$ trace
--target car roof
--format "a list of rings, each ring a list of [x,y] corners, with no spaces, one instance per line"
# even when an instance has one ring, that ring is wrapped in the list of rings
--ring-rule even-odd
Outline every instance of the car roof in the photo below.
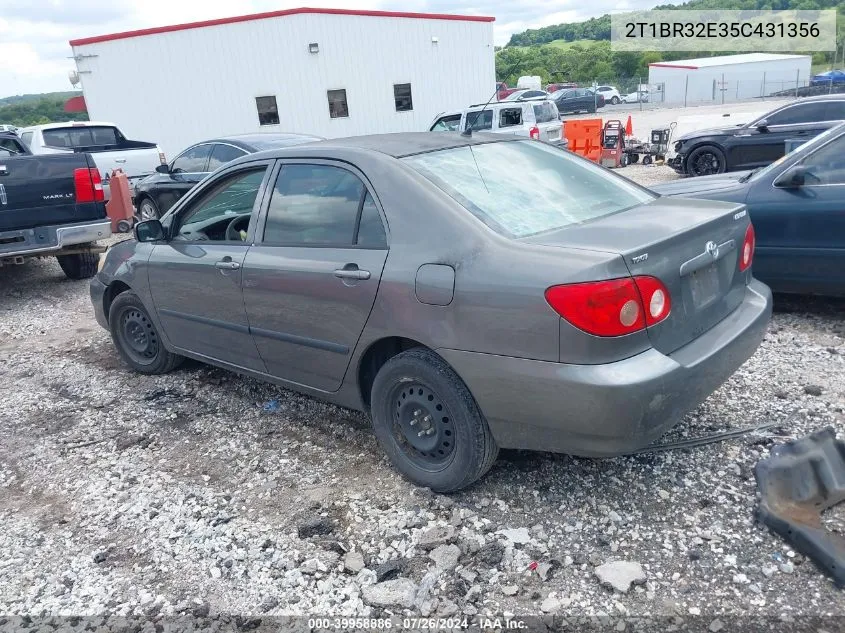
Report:
[[[457,132],[414,132],[412,133],[398,133],[360,136],[329,139],[289,149],[295,151],[301,148],[309,151],[355,149],[381,153],[395,158],[399,158],[424,153],[469,146],[474,146],[497,142],[521,141],[521,137],[494,134],[474,133],[470,136],[465,136]],[[277,152],[287,150],[279,149],[259,153],[263,156],[271,157]]]
[[[829,94],[806,97],[800,98],[797,100],[788,104],[783,104],[784,106],[793,103],[812,101],[826,101],[833,100],[838,101],[845,100],[845,93],[832,93],[834,94]]]
[[[114,123],[98,121],[67,121],[29,126],[22,129],[27,130],[46,130],[58,128],[73,127],[87,127],[100,126],[117,127]]]
[[[232,144],[247,150],[255,150],[259,144],[271,143],[280,147],[324,140],[324,137],[292,133],[244,133],[246,134],[231,135],[207,140],[195,144],[222,143]]]

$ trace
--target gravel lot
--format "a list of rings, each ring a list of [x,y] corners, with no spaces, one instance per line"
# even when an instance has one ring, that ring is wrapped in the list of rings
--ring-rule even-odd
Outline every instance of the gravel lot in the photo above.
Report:
[[[773,443],[832,425],[842,431],[845,402],[845,301],[777,297],[777,311],[761,349],[734,376],[664,439],[677,440],[768,421],[783,421],[781,428],[699,448],[605,460],[505,451],[487,477],[470,490],[446,498],[402,481],[382,456],[364,416],[210,367],[190,362],[166,377],[133,375],[118,359],[109,337],[93,320],[85,282],[68,282],[52,259],[0,270],[0,615],[258,615],[513,614],[608,615],[618,621],[640,615],[698,616],[713,632],[732,615],[845,615],[845,600],[827,577],[752,519],[755,497],[753,467]],[[636,165],[624,173],[644,183],[672,177],[669,169]],[[625,592],[608,588],[597,578],[629,571],[634,584]],[[838,507],[827,518],[828,526],[845,533],[845,511]],[[633,565],[602,567],[613,560]]]

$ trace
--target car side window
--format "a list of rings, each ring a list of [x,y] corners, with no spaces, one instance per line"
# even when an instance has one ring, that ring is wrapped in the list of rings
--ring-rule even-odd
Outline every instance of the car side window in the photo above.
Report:
[[[471,127],[472,131],[492,130],[493,112],[490,110],[485,110],[483,111],[479,111],[467,112],[466,116],[467,120],[467,125],[464,127]]]
[[[223,165],[242,156],[247,155],[245,151],[230,145],[219,143],[213,145],[206,171],[210,172],[214,171]]]
[[[171,173],[201,173],[205,171],[208,157],[210,152],[211,146],[207,144],[198,145],[188,149],[175,159],[171,167]]]
[[[23,153],[23,148],[21,147],[19,142],[14,139],[10,138],[4,138],[0,140],[0,149],[5,150],[9,156]]]
[[[822,185],[845,185],[845,136],[840,136],[839,138],[822,147],[805,159],[802,164],[806,168],[805,186]]]
[[[361,211],[360,220],[356,238],[356,244],[361,247],[379,249],[383,249],[387,247],[387,241],[383,223],[381,217],[373,199],[370,194],[366,191]]]
[[[807,123],[821,121],[825,121],[825,108],[826,104],[823,102],[811,102],[809,103],[801,103],[790,106],[764,118],[766,118],[767,125],[771,126],[776,125],[785,125]]]
[[[522,125],[522,108],[504,108],[499,111],[499,128],[518,126]]]
[[[836,121],[845,120],[845,100],[840,100],[836,101],[831,101],[826,104],[825,120],[830,121]]]
[[[177,219],[178,227],[174,239],[190,241],[205,241],[240,242],[246,239],[246,233],[260,187],[267,168],[263,166],[257,169],[250,169],[236,173],[210,184],[203,195],[191,202],[183,214]],[[232,231],[227,230],[238,217],[242,222],[233,224]]]
[[[366,190],[361,180],[352,172],[342,168],[328,165],[291,164],[283,166],[277,178],[270,202],[263,238],[264,242],[274,244],[317,246],[323,245],[352,246],[355,242],[357,225]]]
[[[456,131],[459,127],[461,118],[461,114],[455,114],[442,117],[436,121],[434,125],[431,127],[430,131]]]
[[[34,132],[25,132],[21,135],[21,139],[24,144],[29,148],[31,144],[33,133]]]

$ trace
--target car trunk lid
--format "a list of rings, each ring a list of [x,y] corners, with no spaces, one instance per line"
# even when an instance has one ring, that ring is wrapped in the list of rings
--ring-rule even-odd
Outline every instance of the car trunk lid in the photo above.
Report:
[[[738,307],[744,297],[747,274],[739,271],[738,262],[749,221],[745,205],[699,200],[677,200],[658,198],[651,202],[588,222],[528,238],[524,241],[549,246],[568,247],[615,253],[622,256],[632,276],[645,275],[656,277],[666,286],[671,298],[671,311],[665,319],[647,329],[652,346],[662,353],[669,354],[701,335]]]

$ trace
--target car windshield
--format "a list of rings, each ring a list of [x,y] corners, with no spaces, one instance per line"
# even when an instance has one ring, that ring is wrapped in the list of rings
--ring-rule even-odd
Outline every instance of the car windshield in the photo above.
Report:
[[[845,132],[845,122],[838,125],[825,131],[774,162],[765,167],[756,170],[742,180],[748,180],[755,181],[759,179],[764,178],[773,172],[784,162],[788,159],[798,156],[806,156],[828,141],[833,137]]]
[[[491,228],[509,237],[520,238],[584,222],[627,209],[654,199],[654,194],[569,152],[533,141],[497,142],[425,153],[404,158],[407,163],[444,191]]]

